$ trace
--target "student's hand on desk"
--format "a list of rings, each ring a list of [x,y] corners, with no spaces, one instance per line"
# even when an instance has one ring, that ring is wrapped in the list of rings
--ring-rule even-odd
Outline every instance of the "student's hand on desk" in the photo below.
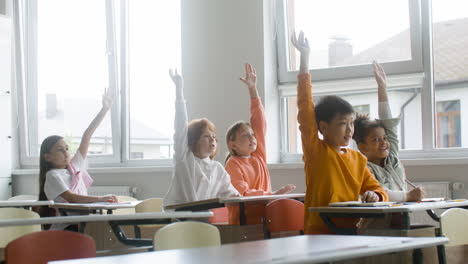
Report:
[[[423,188],[419,187],[411,190],[406,193],[406,201],[411,202],[419,201],[425,198],[425,192]]]
[[[106,195],[104,196],[100,196],[99,198],[99,202],[104,202],[117,203],[118,201],[117,197],[114,195]]]
[[[379,197],[375,192],[371,191],[366,191],[362,196],[362,201],[365,202],[378,202],[380,198]]]
[[[296,189],[296,186],[293,184],[289,184],[285,186],[284,186],[273,193],[273,195],[278,195],[285,194],[289,193],[295,189]]]

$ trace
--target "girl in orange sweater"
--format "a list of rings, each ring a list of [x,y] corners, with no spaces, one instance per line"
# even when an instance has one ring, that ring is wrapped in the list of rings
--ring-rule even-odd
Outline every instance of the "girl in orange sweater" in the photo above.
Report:
[[[239,78],[247,87],[250,95],[251,104],[250,111],[251,113],[250,122],[239,121],[232,125],[228,130],[226,138],[229,154],[227,158],[225,167],[231,178],[231,183],[239,192],[242,196],[255,196],[277,194],[285,194],[290,192],[296,188],[294,184],[289,184],[272,193],[269,172],[266,163],[266,146],[265,142],[266,132],[266,120],[263,107],[256,88],[256,70],[252,65],[246,64],[245,68],[246,74],[245,78]],[[252,204],[246,207],[246,220],[247,224],[256,224],[261,223],[261,217],[263,216],[264,204]],[[229,224],[239,224],[239,211],[238,207],[229,207]]]

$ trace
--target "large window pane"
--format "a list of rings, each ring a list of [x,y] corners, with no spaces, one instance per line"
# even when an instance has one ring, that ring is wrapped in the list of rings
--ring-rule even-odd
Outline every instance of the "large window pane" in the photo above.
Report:
[[[433,52],[434,74],[436,110],[437,146],[439,148],[468,147],[468,140],[462,136],[468,132],[468,116],[466,104],[468,101],[468,67],[467,63],[468,41],[468,1],[464,0],[433,0],[432,4],[433,16]]]
[[[173,133],[175,88],[168,74],[168,68],[178,68],[180,73],[180,1],[169,1],[139,0],[137,1],[129,1],[129,31],[128,35],[129,41],[129,78],[130,124],[130,159],[166,159],[172,157],[172,137]]]
[[[71,151],[75,151],[79,144],[84,131],[101,108],[101,97],[104,90],[108,85],[108,72],[106,50],[106,21],[105,2],[101,0],[42,0],[28,3],[37,5],[37,24],[30,17],[28,45],[38,44],[29,48],[31,53],[36,55],[29,58],[28,71],[28,91],[29,95],[28,108],[28,119],[30,124],[38,124],[30,127],[29,136],[32,156],[37,156],[40,143],[45,137],[55,134],[64,136],[71,147]],[[110,114],[108,114],[93,136],[89,150],[90,154],[109,154],[113,153]]]
[[[320,1],[300,0],[287,0],[288,28],[289,33],[301,31],[305,32],[311,46],[310,63],[310,69],[317,69],[344,66],[368,64],[375,60],[382,62],[387,62],[408,60],[412,58],[411,50],[409,10],[408,0],[361,0],[357,1],[339,0]],[[289,70],[294,71],[299,70],[299,55],[291,45],[289,52]]]

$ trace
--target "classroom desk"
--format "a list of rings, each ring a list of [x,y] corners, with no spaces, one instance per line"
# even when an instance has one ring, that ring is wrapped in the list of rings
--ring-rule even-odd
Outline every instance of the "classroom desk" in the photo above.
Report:
[[[197,219],[204,220],[214,215],[212,212],[181,212],[163,212],[143,213],[129,214],[107,215],[88,215],[68,216],[48,217],[32,219],[14,219],[0,220],[0,227],[27,225],[42,224],[73,223],[77,223],[81,224],[89,222],[97,222],[104,221],[108,222],[119,241],[127,245],[136,246],[152,246],[152,240],[142,239],[133,239],[127,238],[125,234],[120,227],[122,225],[134,225],[157,224],[167,224],[172,222],[176,219]],[[79,229],[83,232],[83,227]]]
[[[410,250],[415,250],[415,261],[419,261],[421,248],[441,245],[447,243],[448,239],[444,237],[420,238],[360,236],[308,235],[247,242],[221,245],[222,246],[190,249],[181,249],[149,252],[107,257],[48,262],[52,264],[109,264],[132,263],[256,263],[320,263],[351,259]]]
[[[398,204],[394,206],[370,207],[313,207],[309,208],[309,212],[317,212],[328,227],[334,232],[338,234],[356,234],[356,230],[339,229],[334,224],[330,218],[382,218],[391,214],[398,214],[401,218],[401,225],[392,228],[406,229],[406,230],[410,229],[411,224],[410,221],[409,213],[421,211],[426,211],[431,218],[438,222],[441,220],[434,212],[433,209],[445,209],[457,207],[468,207],[468,200],[463,201],[450,201],[432,202],[410,203]]]
[[[104,202],[88,203],[54,203],[48,207],[59,209],[60,215],[65,216],[67,212],[77,212],[83,214],[88,214],[97,212],[102,215],[104,210],[107,210],[107,214],[112,214],[112,210],[127,208],[133,208],[141,201],[129,201],[131,202],[113,203]]]
[[[54,204],[54,202],[50,200],[51,201],[47,201],[27,200],[14,200],[10,201],[6,200],[8,201],[0,201],[0,208],[7,207],[18,207],[22,208],[29,209],[34,206],[49,206]]]
[[[185,203],[170,205],[165,207],[165,209],[173,209],[176,211],[188,211],[200,211],[223,207],[227,205],[234,204],[238,204],[240,209],[240,225],[245,225],[246,221],[245,214],[245,204],[251,202],[258,202],[262,201],[267,202],[273,200],[285,198],[303,200],[306,194],[302,193],[291,193],[293,194],[276,195],[254,196],[234,197],[220,198],[216,198]]]

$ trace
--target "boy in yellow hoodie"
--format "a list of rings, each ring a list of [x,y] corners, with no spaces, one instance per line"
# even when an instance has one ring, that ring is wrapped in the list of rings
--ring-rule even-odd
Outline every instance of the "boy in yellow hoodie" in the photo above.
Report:
[[[298,121],[301,134],[306,182],[305,215],[304,230],[306,234],[328,234],[332,233],[320,218],[318,213],[308,212],[309,207],[327,206],[330,202],[341,202],[358,200],[360,196],[364,202],[388,201],[388,197],[386,192],[376,180],[367,167],[367,160],[361,153],[344,147],[348,145],[353,135],[355,114],[353,108],[348,102],[337,96],[325,96],[315,106],[312,97],[312,90],[311,79],[308,67],[310,49],[308,41],[302,31],[297,39],[294,34],[291,39],[293,44],[300,53],[300,71],[298,75],[297,101],[298,109]],[[332,220],[338,228],[355,228],[359,219],[339,218]],[[323,139],[319,138],[318,131],[323,135]]]

